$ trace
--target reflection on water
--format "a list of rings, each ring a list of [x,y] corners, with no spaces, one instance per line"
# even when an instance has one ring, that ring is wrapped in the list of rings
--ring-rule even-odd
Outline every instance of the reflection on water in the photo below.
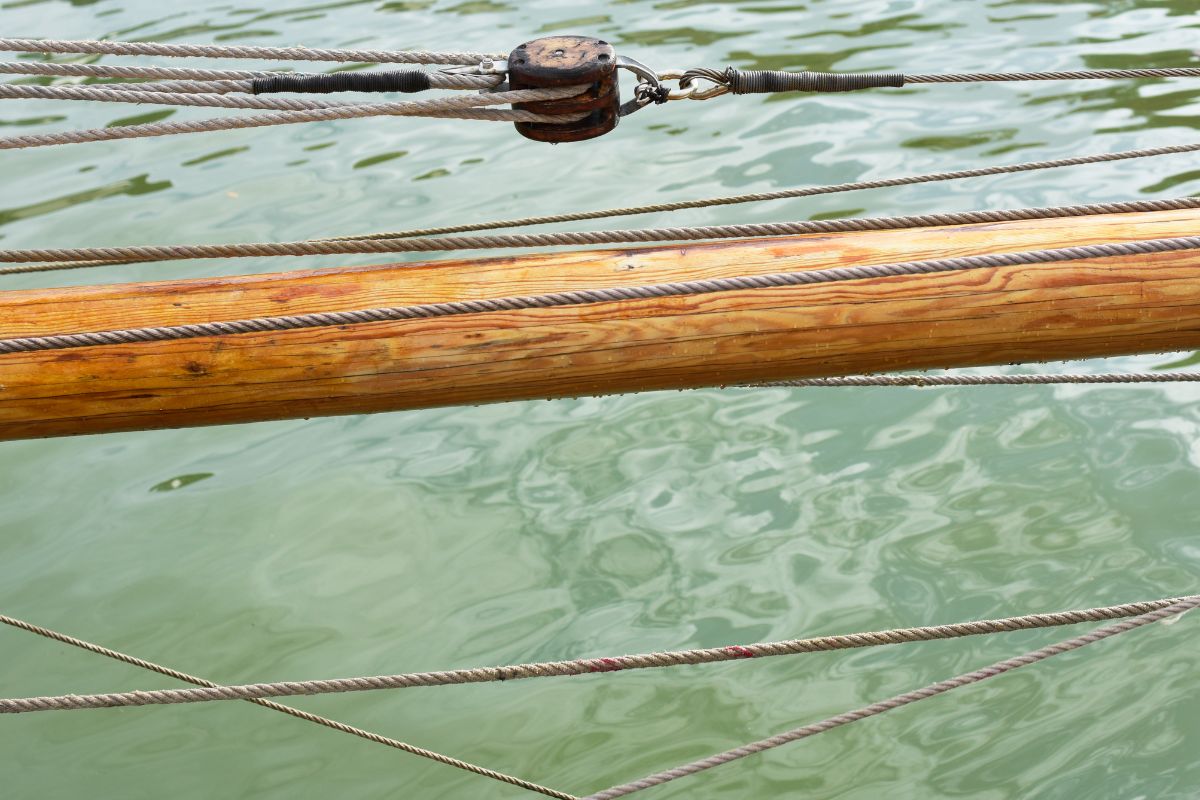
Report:
[[[534,403],[0,445],[0,607],[9,612],[222,681],[365,674],[723,644],[1064,608],[1196,591],[1200,393],[1194,386],[709,391]],[[509,126],[434,120],[364,120],[4,154],[0,216],[5,247],[286,239],[664,200],[1187,142],[1195,133],[1200,88],[1180,80],[1121,84],[982,84],[809,97],[731,98],[648,109],[590,144],[551,149],[516,137]],[[670,0],[599,6],[420,0],[179,9],[145,1],[0,3],[0,19],[13,35],[503,51],[539,32],[594,32],[653,65],[941,72],[1196,64],[1194,2],[787,2]],[[1199,786],[1196,668],[1186,620],[991,683],[655,790],[656,797],[971,798],[1193,798]],[[1062,637],[1054,631],[657,672],[299,700],[296,705],[573,791],[586,792],[933,681]],[[8,796],[351,797],[516,797],[515,791],[238,704],[13,717],[0,723]],[[1194,193],[1200,173],[1187,157],[644,217],[637,224],[689,224],[1081,202]],[[0,629],[4,695],[171,686],[170,680]],[[12,134],[101,126],[142,112],[115,106],[7,100],[0,122]],[[17,276],[4,285],[29,287],[281,268],[276,261],[125,266],[98,272]],[[1194,355],[1115,360],[1110,369],[1193,364]],[[346,263],[311,257],[282,266]]]
[[[29,205],[7,209],[0,211],[0,225],[5,225],[45,214],[53,214],[75,205],[89,203],[116,195],[139,196],[171,188],[171,181],[150,181],[148,175],[142,174],[134,177],[115,181],[106,185],[40,201]],[[219,153],[184,162],[185,165],[192,165],[224,155]]]

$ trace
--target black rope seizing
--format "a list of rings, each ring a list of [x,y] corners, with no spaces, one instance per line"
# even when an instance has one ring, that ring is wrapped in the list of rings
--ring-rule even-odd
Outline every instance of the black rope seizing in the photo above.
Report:
[[[395,92],[414,93],[428,90],[432,87],[428,73],[420,70],[403,70],[399,71],[378,71],[359,73],[349,72],[313,75],[281,75],[254,79],[251,83],[251,93],[256,95],[271,93]]]
[[[803,71],[793,72],[766,70],[739,70],[730,67],[724,73],[726,83],[733,94],[768,93],[796,91],[828,93],[852,91],[871,88],[900,87],[905,86],[905,76],[900,73],[872,73],[844,74]]]
[[[831,73],[804,71],[796,72],[772,70],[741,70],[730,67],[724,70],[693,68],[684,72],[679,85],[684,86],[697,79],[704,79],[725,87],[734,94],[789,92],[807,92],[822,93],[851,91],[874,88],[899,88],[911,84],[1005,82],[1027,81],[1156,79],[1178,77],[1200,77],[1200,68],[1193,67],[1033,72],[918,74],[895,73]]]

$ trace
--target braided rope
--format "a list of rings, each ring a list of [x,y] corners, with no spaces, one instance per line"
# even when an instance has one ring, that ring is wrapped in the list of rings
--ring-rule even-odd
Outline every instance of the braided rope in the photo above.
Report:
[[[249,699],[248,702],[341,732],[483,776],[562,800],[578,800],[574,796],[400,741],[272,701],[261,699]],[[217,687],[214,682],[98,645],[12,617],[0,615],[0,623],[75,647],[79,648],[184,682],[206,687]]]
[[[1067,206],[974,211],[871,218],[859,218],[731,225],[429,238],[381,239],[325,239],[294,242],[0,250],[0,263],[41,262],[92,260],[128,262],[257,256],[294,256],[372,253],[423,252],[503,248],[542,247],[791,236],[802,234],[887,230],[1085,216],[1193,209],[1200,208],[1200,198],[1176,198]],[[341,112],[341,108],[299,113]]]
[[[1002,385],[1108,384],[1124,384],[1200,382],[1200,372],[1134,372],[1130,373],[1068,374],[1000,374],[966,375],[868,375],[800,379],[754,383],[732,388],[795,388],[818,387],[932,387]]]
[[[475,107],[566,98],[577,95],[583,87],[571,86],[508,91],[416,101],[362,104],[179,122],[163,122],[74,131],[0,138],[0,149],[9,149],[191,133],[379,116],[416,116],[507,121],[525,120],[528,113],[513,109],[481,111]],[[539,121],[565,122],[580,118],[580,114],[548,117],[536,114]]]
[[[477,64],[485,60],[505,59],[508,55],[471,52],[392,51],[386,50],[322,49],[293,47],[237,46],[79,40],[79,41],[39,39],[0,39],[0,51],[121,55],[140,55],[174,57],[234,58],[280,60],[461,65]]]
[[[1200,249],[1200,236],[1137,241],[899,263],[845,267],[635,286],[585,289],[526,296],[518,296],[342,311],[337,311],[192,324],[64,334],[24,338],[0,339],[0,354],[66,349],[102,345],[181,340],[196,338],[415,319],[421,319],[495,312],[554,308],[623,301],[699,295],[729,291],[778,288],[854,280],[885,278],[987,268],[1053,263],[1084,259],[1151,254]]]
[[[656,668],[723,662],[750,658],[801,654],[933,640],[1069,625],[1131,617],[1171,607],[1189,598],[1173,598],[1111,606],[933,626],[887,630],[765,643],[587,659],[381,676],[224,686],[205,685],[197,690],[188,688],[85,695],[0,699],[0,713],[22,713],[56,710],[171,704],[464,684],[603,673],[635,669]]]
[[[1170,606],[1094,630],[1088,633],[967,673],[793,730],[589,795],[583,800],[611,800],[725,764],[738,759],[810,737],[859,720],[871,717],[1024,667],[1066,652],[1078,649],[1102,640],[1185,612],[1200,606],[1200,596],[1191,596],[1179,600]]]
[[[306,73],[242,70],[216,70],[146,66],[131,66],[76,64],[63,64],[47,62],[0,62],[0,74],[40,75],[74,77],[167,79],[168,83],[122,85],[121,89],[151,91],[184,91],[207,92],[250,91],[249,81],[284,76],[304,79],[324,77],[331,73]],[[425,73],[432,89],[485,89],[497,87],[504,79],[499,75],[476,75],[433,71]],[[334,74],[374,75],[376,71]]]

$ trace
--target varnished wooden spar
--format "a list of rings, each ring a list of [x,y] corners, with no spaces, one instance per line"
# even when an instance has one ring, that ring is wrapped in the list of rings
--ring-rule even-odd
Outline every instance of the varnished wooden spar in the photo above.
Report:
[[[1161,254],[570,307],[0,356],[0,439],[188,426],[732,383],[901,369],[963,366],[1200,348],[1200,252]],[[310,271],[221,278],[0,293],[0,338],[233,319],[717,277],[1191,235],[1200,231],[1200,211],[1178,211],[606,251]]]

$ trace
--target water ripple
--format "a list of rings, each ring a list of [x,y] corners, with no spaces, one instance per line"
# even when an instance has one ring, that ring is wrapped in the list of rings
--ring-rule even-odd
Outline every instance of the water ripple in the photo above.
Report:
[[[728,390],[569,400],[0,445],[0,604],[10,613],[226,682],[379,673],[737,643],[1015,614],[1196,591],[1200,576],[1200,388],[1001,387],[953,390]],[[779,188],[1184,142],[1194,135],[1199,96],[1191,81],[983,84],[807,97],[742,97],[650,108],[589,145],[549,148],[517,138],[509,127],[438,120],[365,120],[25,152],[5,157],[0,216],[5,247],[287,239]],[[5,26],[28,35],[505,50],[539,31],[601,34],[656,66],[929,71],[1138,67],[1195,64],[1195,5],[1185,0],[997,1],[989,3],[643,0],[603,8],[446,0],[298,3],[275,6],[17,2],[3,4]],[[1071,656],[655,790],[657,797],[961,798],[1194,797],[1200,784],[1192,615]],[[1067,637],[1061,630],[637,673],[298,699],[296,705],[581,794],[821,718]],[[6,773],[5,797],[391,796],[480,797],[506,789],[241,704],[5,717],[0,747],[20,769]],[[1082,202],[1185,193],[1198,179],[1192,160],[1164,159],[641,217],[635,224],[695,224]],[[167,680],[6,629],[0,633],[5,695],[170,686]],[[19,134],[105,125],[128,108],[7,100],[0,127]],[[19,276],[5,286],[50,286],[281,268],[267,261],[122,266],[99,273]],[[1113,360],[1106,368],[1137,370],[1196,360],[1186,355]],[[355,262],[309,257],[287,268]]]

